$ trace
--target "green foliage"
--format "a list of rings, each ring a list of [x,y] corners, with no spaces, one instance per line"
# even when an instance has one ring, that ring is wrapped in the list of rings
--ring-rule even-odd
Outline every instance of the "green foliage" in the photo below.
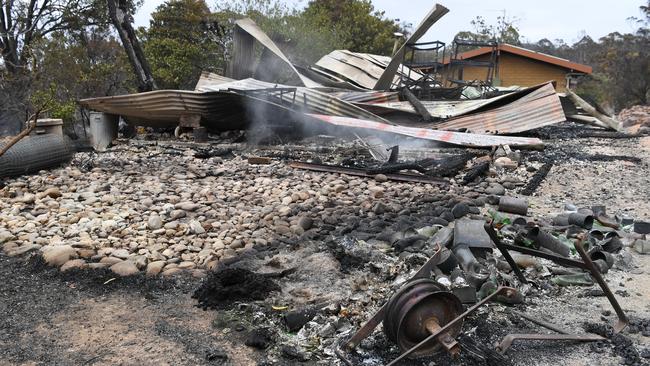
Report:
[[[336,49],[347,49],[352,51],[388,55],[392,52],[395,32],[407,33],[408,25],[386,18],[383,12],[376,11],[369,0],[310,0],[304,9],[291,8],[276,0],[239,0],[237,1],[222,1],[217,4],[221,14],[237,18],[245,16],[252,18],[283,50],[294,62],[305,65],[312,64],[325,55]]]
[[[639,32],[635,34],[625,34],[613,33],[600,39],[602,51],[596,60],[599,67],[599,72],[603,74],[605,80],[604,84],[610,98],[616,107],[623,108],[638,104],[648,104],[650,89],[650,37],[648,33]]]
[[[632,18],[640,27],[635,33],[622,34],[617,32],[611,33],[597,41],[584,34],[580,40],[571,46],[560,40],[551,41],[542,40],[534,44],[526,44],[527,48],[592,66],[594,70],[593,74],[582,78],[576,91],[581,95],[617,110],[639,104],[650,104],[650,1],[647,6],[641,6],[642,19]]]
[[[215,71],[223,71],[225,64],[224,49],[214,40],[214,36],[224,36],[222,31],[220,35],[219,23],[208,7],[204,0],[169,0],[158,7],[152,15],[149,28],[144,31],[144,39],[143,46],[145,54],[151,66],[156,82],[160,88],[169,89],[193,89],[199,77],[202,70]]]
[[[390,55],[394,44],[394,32],[405,32],[398,22],[385,18],[384,12],[376,11],[370,0],[311,0],[304,12],[304,17],[316,28],[325,31],[329,30],[339,47],[358,52],[371,53],[383,55]]]
[[[31,95],[30,102],[36,108],[45,108],[45,114],[49,115],[52,118],[59,118],[65,121],[69,121],[73,119],[76,109],[76,104],[74,100],[57,100],[57,93],[60,88],[54,83],[50,85],[49,89],[36,91]]]
[[[38,108],[49,100],[47,115],[53,118],[61,118],[68,122],[72,121],[77,108],[76,101],[83,98],[127,93],[132,91],[129,87],[133,85],[129,66],[119,42],[97,29],[86,32],[79,32],[74,35],[58,32],[38,43],[38,51],[35,55],[38,62],[34,63],[33,68],[31,87],[33,91],[29,100],[33,109]]]
[[[455,38],[464,40],[485,41],[495,40],[500,43],[506,43],[514,45],[518,45],[521,44],[519,29],[518,24],[519,20],[516,18],[508,17],[504,11],[503,15],[497,17],[495,22],[491,24],[483,16],[476,16],[470,23],[474,31],[462,31],[457,34]]]

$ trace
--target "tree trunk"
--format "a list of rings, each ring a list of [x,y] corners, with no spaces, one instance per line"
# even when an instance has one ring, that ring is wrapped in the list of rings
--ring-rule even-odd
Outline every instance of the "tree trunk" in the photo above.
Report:
[[[584,100],[570,90],[567,89],[566,94],[569,100],[582,109],[587,113],[592,116],[604,123],[610,128],[618,132],[622,131],[622,129],[619,121],[614,120],[614,119],[599,112],[592,106]]]
[[[119,0],[107,0],[108,9],[111,20],[118,33],[137,78],[138,82],[138,88],[140,92],[152,91],[157,88],[149,65],[143,52],[132,25],[130,17],[125,6],[118,4]]]

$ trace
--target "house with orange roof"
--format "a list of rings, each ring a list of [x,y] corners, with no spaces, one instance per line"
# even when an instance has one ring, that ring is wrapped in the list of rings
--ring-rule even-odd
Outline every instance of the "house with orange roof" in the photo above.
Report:
[[[556,82],[556,88],[558,92],[566,91],[567,87],[573,87],[578,77],[592,73],[592,67],[550,55],[507,44],[499,44],[496,48],[496,66],[493,77],[493,86],[520,86],[525,87],[537,85],[552,80]],[[464,81],[478,80],[485,80],[487,71],[486,67],[474,66],[469,63],[460,69],[452,70],[451,74],[457,75]],[[490,47],[482,47],[477,49],[462,53],[454,58],[458,60],[468,60],[477,61],[477,64],[488,63],[492,60],[494,49]],[[450,59],[444,60],[448,67],[457,68],[462,67],[450,65]]]

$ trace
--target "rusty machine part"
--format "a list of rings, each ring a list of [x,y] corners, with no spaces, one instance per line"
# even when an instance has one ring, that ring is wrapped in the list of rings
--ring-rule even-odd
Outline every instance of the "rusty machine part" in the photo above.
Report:
[[[362,340],[370,336],[379,324],[383,322],[385,335],[391,340],[398,344],[403,353],[400,357],[391,363],[392,365],[409,356],[418,357],[436,354],[444,349],[454,356],[459,354],[460,346],[454,338],[460,334],[464,318],[471,314],[481,306],[490,301],[497,296],[504,295],[510,298],[517,293],[516,289],[505,287],[500,287],[492,294],[461,314],[463,307],[459,299],[451,293],[443,290],[435,281],[430,278],[435,266],[441,261],[443,247],[439,245],[437,251],[404,286],[397,291],[342,347],[336,349],[336,353],[342,361],[349,365],[353,365],[346,357],[345,353],[354,350]]]
[[[415,353],[435,340],[438,340],[440,336],[445,334],[456,327],[457,325],[462,323],[465,318],[474,312],[483,305],[498,296],[504,296],[509,298],[514,296],[518,293],[516,289],[502,286],[496,289],[496,291],[446,324],[439,329],[428,336],[405,352],[386,366],[392,366],[396,365],[401,361]]]
[[[349,352],[355,349],[361,341],[370,336],[376,327],[381,323],[384,318],[388,304],[384,304],[348,341],[343,346],[344,350]],[[409,282],[424,278],[429,278],[434,268],[440,261],[443,248],[438,244],[438,249],[434,254],[409,281]],[[343,357],[343,350],[337,350],[337,354],[345,361],[345,357]]]
[[[386,306],[383,323],[383,329],[388,339],[397,344],[402,352],[406,352],[456,318],[464,311],[461,301],[453,294],[445,290],[433,280],[427,279],[417,279],[405,285],[391,297]],[[462,327],[462,320],[445,332],[441,334],[434,340],[438,342],[430,342],[411,353],[411,357],[415,358],[437,354],[444,349],[453,357],[458,357],[461,348],[455,338],[460,334]]]
[[[522,340],[531,340],[554,341],[569,341],[590,342],[607,340],[606,338],[593,334],[509,334],[496,347],[497,351],[503,355],[512,346],[515,341]]]
[[[557,332],[558,334],[510,334],[503,338],[502,342],[496,345],[496,349],[501,355],[505,354],[515,341],[524,340],[560,341],[571,341],[590,342],[607,340],[604,337],[593,334],[572,334],[559,326],[541,319],[536,318],[525,313],[513,311],[513,314],[528,320],[547,329]]]

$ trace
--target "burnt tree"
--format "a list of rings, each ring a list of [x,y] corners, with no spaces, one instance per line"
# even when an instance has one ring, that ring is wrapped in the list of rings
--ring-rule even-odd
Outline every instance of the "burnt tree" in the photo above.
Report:
[[[151,69],[147,61],[132,24],[132,17],[129,12],[129,5],[126,1],[120,0],[107,0],[108,11],[111,21],[118,33],[128,57],[130,63],[136,75],[138,83],[138,88],[140,92],[152,91],[157,88]]]

